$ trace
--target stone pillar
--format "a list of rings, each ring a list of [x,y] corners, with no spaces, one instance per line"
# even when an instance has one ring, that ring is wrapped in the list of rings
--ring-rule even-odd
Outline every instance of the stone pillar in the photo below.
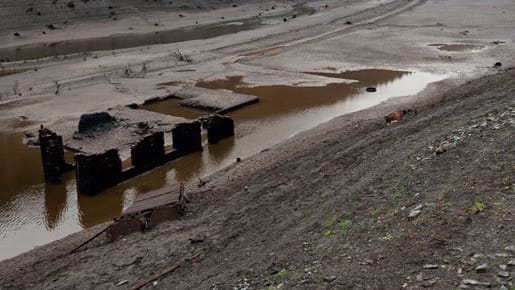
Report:
[[[39,131],[39,136],[40,148],[43,166],[44,176],[46,181],[53,182],[59,182],[61,173],[65,172],[68,166],[65,162],[64,157],[64,150],[62,137],[58,135],[50,130],[46,128],[41,127]]]
[[[218,115],[209,116],[204,125],[208,132],[208,141],[210,144],[214,144],[223,139],[234,135],[234,121],[230,118],[226,116]]]
[[[102,154],[86,155],[79,155],[75,156],[76,164],[76,171],[77,189],[79,193],[83,193],[93,195],[103,190],[116,184],[121,181],[122,171],[122,163],[120,158],[116,149],[111,149]]]
[[[149,136],[147,136],[136,145],[131,148],[131,161],[133,166],[141,168],[149,168],[153,167],[162,162],[163,162],[165,154],[164,143],[164,132],[157,132]]]
[[[191,123],[181,123],[176,125],[174,129],[172,129],[173,147],[177,150],[183,153],[187,153],[202,150],[201,131],[201,126],[200,122],[196,121]]]

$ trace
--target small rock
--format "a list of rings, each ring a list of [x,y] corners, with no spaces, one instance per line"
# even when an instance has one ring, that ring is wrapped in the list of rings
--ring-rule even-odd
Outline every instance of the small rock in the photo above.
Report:
[[[475,268],[476,272],[481,273],[483,273],[487,271],[488,269],[489,268],[487,263],[484,263],[480,265]]]
[[[460,289],[467,289],[470,287],[464,284],[461,284],[457,287]]]
[[[448,150],[442,146],[438,146],[435,150],[435,153],[438,154],[442,154],[446,152]]]
[[[328,276],[324,278],[324,281],[329,283],[332,282],[338,278],[335,276]]]
[[[507,269],[507,265],[502,264],[498,266],[500,267],[499,268],[504,271],[508,270]]]
[[[436,282],[437,280],[435,279],[433,280],[429,280],[422,283],[422,286],[425,287],[429,287],[433,286]]]
[[[495,255],[498,257],[504,258],[509,257],[512,255],[508,253],[496,253]]]
[[[129,282],[127,281],[129,280],[123,280],[119,282],[115,285],[117,286],[121,286]]]
[[[504,248],[504,249],[508,251],[515,252],[515,246],[508,246]]]
[[[414,210],[410,211],[410,212],[408,216],[409,218],[413,218],[419,215],[421,212],[420,210]]]
[[[515,266],[515,259],[511,260],[506,264],[509,266]]]
[[[435,269],[439,268],[439,265],[435,264],[427,264],[422,267],[425,269]]]
[[[502,65],[502,63],[500,62],[496,62],[494,65],[494,67],[501,67]]]
[[[490,285],[490,283],[488,282],[481,282],[476,280],[470,279],[464,279],[463,281],[462,279],[462,284],[468,285],[479,286],[484,286],[489,287]]]
[[[510,273],[506,271],[499,271],[497,275],[500,277],[507,278],[510,276]]]
[[[500,290],[510,290],[507,288],[503,285],[501,285],[499,289]]]
[[[354,24],[350,21],[346,21],[345,24],[347,25],[351,25]]]
[[[421,208],[422,210],[423,205],[419,205],[417,206],[411,210],[408,216],[409,218],[413,218],[417,216],[421,213]]]
[[[367,87],[366,90],[368,92],[375,92],[378,90],[374,87]]]

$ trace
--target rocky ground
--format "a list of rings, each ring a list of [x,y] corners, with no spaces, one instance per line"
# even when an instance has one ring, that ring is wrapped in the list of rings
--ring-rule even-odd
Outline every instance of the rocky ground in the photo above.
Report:
[[[176,265],[181,267],[156,281],[155,287],[162,289],[309,289],[317,288],[346,289],[417,289],[424,287],[437,289],[494,287],[500,289],[514,289],[515,265],[513,210],[515,203],[514,155],[515,101],[515,70],[506,70],[493,75],[474,80],[429,100],[410,99],[341,117],[213,175],[204,186],[191,191],[190,213],[182,220],[163,224],[153,231],[133,235],[114,243],[97,242],[76,254],[66,253],[98,229],[78,234],[2,263],[0,275],[4,289],[54,288],[69,289],[113,288],[130,288]],[[383,114],[400,108],[416,109],[417,113],[389,125],[384,124]]]

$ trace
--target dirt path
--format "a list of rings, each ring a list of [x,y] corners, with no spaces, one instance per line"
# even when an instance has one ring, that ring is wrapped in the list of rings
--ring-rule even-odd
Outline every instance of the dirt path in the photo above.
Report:
[[[474,280],[497,287],[501,284],[512,287],[509,277],[515,273],[513,264],[515,228],[512,222],[515,191],[513,130],[515,125],[515,69],[469,82],[432,100],[430,104],[416,107],[418,113],[388,127],[381,116],[395,108],[413,108],[414,99],[398,104],[385,105],[339,118],[229,168],[212,177],[204,187],[193,191],[190,215],[181,221],[164,224],[146,234],[135,234],[122,241],[110,244],[100,244],[73,255],[61,255],[89,234],[82,233],[2,263],[0,276],[6,289],[79,288],[117,288],[116,283],[129,280],[123,287],[131,287],[177,264],[181,267],[158,282],[157,287],[163,289],[273,289],[279,287],[290,289],[332,288],[415,289],[424,286],[449,289]],[[489,265],[484,273],[474,268],[484,263]],[[193,245],[188,239],[204,240]]]

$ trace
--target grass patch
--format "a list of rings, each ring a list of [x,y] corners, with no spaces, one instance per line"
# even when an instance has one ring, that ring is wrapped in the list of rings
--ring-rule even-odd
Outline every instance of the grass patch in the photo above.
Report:
[[[352,225],[352,221],[349,219],[345,219],[341,221],[338,224],[339,228],[343,230],[345,230],[349,229]]]
[[[278,279],[282,278],[286,275],[287,271],[284,269],[282,269],[282,270],[272,275],[272,276],[274,279]]]
[[[331,230],[329,229],[325,230],[324,230],[322,234],[323,234],[324,237],[327,237],[332,235],[335,233]]]

